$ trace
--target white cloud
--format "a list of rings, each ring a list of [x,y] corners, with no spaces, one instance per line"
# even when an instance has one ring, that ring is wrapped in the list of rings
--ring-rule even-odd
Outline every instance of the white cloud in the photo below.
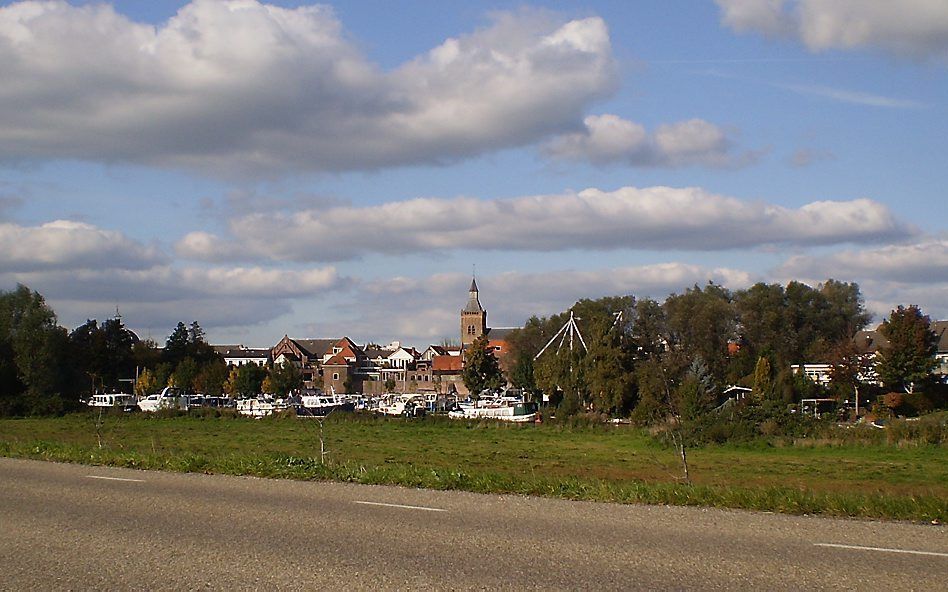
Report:
[[[0,267],[7,271],[27,271],[39,269],[95,269],[105,267],[125,269],[133,269],[155,265],[167,260],[155,247],[147,247],[130,239],[119,232],[101,229],[85,223],[62,220],[58,220],[33,227],[26,227],[11,223],[0,223]]]
[[[146,249],[118,233],[101,230],[86,224],[59,221],[32,228],[0,224],[0,290],[8,290],[21,283],[42,293],[66,326],[73,327],[91,317],[104,318],[113,314],[117,305],[132,328],[163,333],[179,321],[197,319],[206,327],[231,326],[253,326],[273,319],[291,310],[296,300],[310,298],[349,286],[352,280],[340,276],[334,267],[291,269],[252,267],[180,267],[172,265],[155,249]]]
[[[948,58],[948,3],[940,0],[716,0],[722,12],[722,23],[738,32],[755,31],[770,35],[789,35],[799,38],[812,52],[836,49],[879,48],[897,55],[918,58]]]
[[[841,277],[856,277],[907,283],[928,284],[948,281],[948,239],[930,239],[924,241],[908,244],[887,245],[875,249],[861,250],[849,250],[818,257],[808,256],[796,256],[789,259],[780,269],[781,274],[810,276],[821,273]]]
[[[691,264],[672,262],[660,264],[603,269],[569,270],[539,273],[512,272],[477,277],[482,305],[488,310],[488,326],[521,326],[532,315],[547,316],[564,311],[579,299],[632,294],[638,298],[651,297],[661,301],[671,293],[711,281],[735,289],[748,286],[754,281],[749,273],[729,268],[710,269]],[[386,341],[400,339],[417,346],[441,342],[442,338],[459,339],[459,311],[467,297],[470,276],[451,273],[419,278],[395,277],[360,284],[343,310],[339,309],[337,318],[321,322],[313,329],[328,335],[347,334],[358,340]],[[391,310],[399,310],[399,315],[391,315]]]
[[[887,245],[872,249],[835,252],[817,256],[793,256],[773,271],[773,275],[784,281],[794,279],[812,284],[832,277],[840,280],[857,282],[866,298],[866,307],[880,321],[899,305],[917,304],[934,319],[948,319],[948,238],[928,238],[912,243]]]
[[[0,273],[0,285],[11,285],[18,282],[26,284],[53,299],[62,298],[91,301],[102,300],[106,301],[168,303],[179,300],[203,298],[250,298],[268,297],[276,300],[310,296],[318,292],[339,288],[347,283],[333,267],[304,270],[278,270],[255,267],[216,267],[208,268],[161,265],[137,270],[109,268],[44,270]]]
[[[190,233],[175,246],[180,256],[215,261],[258,258],[300,261],[326,261],[352,259],[371,253],[398,254],[462,249],[531,251],[637,249],[718,250],[780,244],[804,246],[848,242],[870,242],[913,234],[913,230],[896,219],[886,206],[868,199],[845,201],[816,201],[795,209],[717,195],[698,188],[626,187],[610,192],[594,189],[559,195],[543,195],[494,200],[421,198],[366,207],[340,206],[303,210],[293,214],[261,213],[237,217],[230,222],[231,237],[224,239],[205,233]]]
[[[773,35],[785,32],[787,23],[782,8],[785,0],[715,0],[722,11],[721,19],[724,24],[740,32],[751,30]]]
[[[694,119],[659,126],[651,136],[642,125],[611,114],[587,116],[584,121],[585,131],[559,135],[546,144],[545,152],[553,158],[573,160],[586,160],[595,164],[626,164],[636,166],[675,167],[694,165],[703,165],[721,167],[747,164],[756,157],[752,154],[734,155],[733,150],[733,139],[720,127],[700,119]]]
[[[19,2],[0,9],[0,157],[5,160],[72,158],[109,162],[132,162],[234,174],[296,170],[334,171],[450,161],[506,147],[525,145],[578,125],[586,107],[612,92],[616,79],[608,30],[599,17],[556,23],[548,15],[528,10],[496,14],[488,27],[452,39],[387,73],[367,59],[351,41],[330,9],[319,5],[288,9],[249,0],[194,0],[158,28],[132,21],[104,3],[77,7],[56,0],[47,2]]]

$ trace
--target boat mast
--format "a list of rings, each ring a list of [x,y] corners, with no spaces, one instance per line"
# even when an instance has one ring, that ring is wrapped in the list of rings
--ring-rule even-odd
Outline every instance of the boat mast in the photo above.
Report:
[[[569,348],[571,352],[574,350],[574,335],[578,339],[584,350],[588,352],[587,347],[576,322],[577,319],[571,309],[570,316],[568,320],[533,358],[535,362],[558,338],[561,338],[556,350],[557,354],[561,349],[568,336],[569,340]]]

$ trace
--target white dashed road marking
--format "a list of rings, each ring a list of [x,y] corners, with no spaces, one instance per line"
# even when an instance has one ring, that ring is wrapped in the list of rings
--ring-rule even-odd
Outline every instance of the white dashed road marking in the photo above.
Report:
[[[838,544],[822,543],[815,543],[814,546],[859,550],[882,552],[921,555],[943,557],[948,557],[948,553],[899,549],[862,546]]]
[[[390,507],[396,508],[417,510],[439,512],[446,512],[447,510],[439,508],[407,505],[386,503],[363,501],[355,501],[356,504]]]
[[[91,475],[87,475],[86,478],[105,480],[119,481],[126,482],[145,482],[145,480],[139,479],[122,478],[102,476]]]

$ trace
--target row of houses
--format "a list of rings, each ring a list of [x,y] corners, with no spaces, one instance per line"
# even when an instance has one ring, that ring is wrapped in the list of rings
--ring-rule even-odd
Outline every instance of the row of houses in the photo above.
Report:
[[[870,362],[875,359],[879,351],[888,347],[889,343],[878,327],[873,330],[864,330],[857,332],[853,339],[856,351],[860,355],[864,356]],[[940,320],[931,322],[931,329],[937,337],[937,344],[936,359],[938,364],[934,370],[934,375],[942,382],[948,382],[948,320]],[[824,362],[791,366],[794,373],[802,373],[815,383],[827,387],[831,381],[832,365]],[[873,371],[863,378],[866,383],[879,384],[878,375]]]
[[[326,392],[376,394],[392,391],[401,392],[430,392],[467,394],[461,375],[465,350],[483,335],[487,335],[489,348],[505,368],[507,361],[507,337],[514,328],[487,328],[487,312],[480,303],[476,281],[472,279],[467,304],[462,308],[460,316],[460,346],[429,345],[423,352],[395,341],[386,346],[371,344],[360,346],[348,337],[321,339],[290,338],[287,334],[272,348],[249,348],[242,345],[218,345],[214,347],[228,365],[241,366],[245,364],[280,365],[288,361],[301,369],[305,388],[321,389]]]

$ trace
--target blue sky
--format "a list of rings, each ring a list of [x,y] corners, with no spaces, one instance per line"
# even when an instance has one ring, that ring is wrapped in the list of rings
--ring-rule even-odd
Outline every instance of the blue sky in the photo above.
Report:
[[[0,290],[23,283],[44,294],[67,328],[120,311],[129,327],[162,343],[177,321],[199,320],[212,342],[269,346],[281,337],[349,336],[359,342],[397,339],[420,346],[455,337],[473,266],[493,326],[519,326],[528,316],[561,312],[578,298],[622,294],[659,298],[711,280],[736,290],[757,282],[855,280],[878,321],[897,304],[918,304],[934,318],[948,318],[948,242],[944,193],[948,137],[948,6],[942,0],[735,0],[663,2],[351,2],[336,4],[197,0],[193,2],[0,2],[0,212]]]

